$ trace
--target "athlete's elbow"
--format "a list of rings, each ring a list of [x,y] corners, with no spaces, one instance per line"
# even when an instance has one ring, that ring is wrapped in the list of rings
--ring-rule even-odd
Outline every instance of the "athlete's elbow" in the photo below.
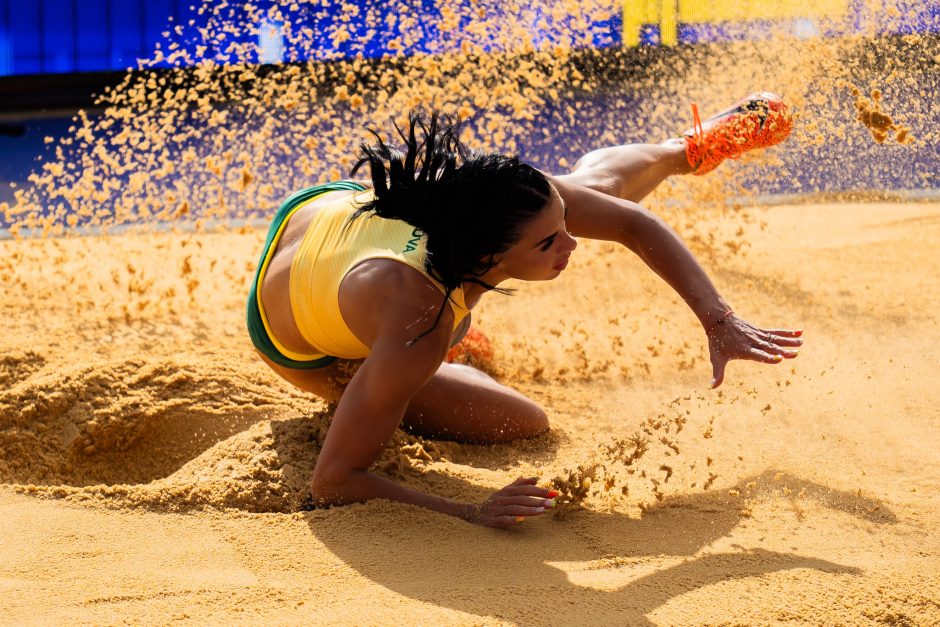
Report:
[[[357,470],[338,465],[318,463],[315,468],[311,482],[311,495],[316,506],[323,507],[346,504],[358,500],[353,495],[353,487]]]
[[[638,206],[630,215],[621,231],[622,237],[620,243],[641,256],[652,245],[657,245],[662,241],[663,233],[669,231],[668,225],[657,215]]]
[[[620,216],[618,235],[619,242],[630,249],[636,249],[653,226],[660,219],[656,215],[641,206],[631,203]]]

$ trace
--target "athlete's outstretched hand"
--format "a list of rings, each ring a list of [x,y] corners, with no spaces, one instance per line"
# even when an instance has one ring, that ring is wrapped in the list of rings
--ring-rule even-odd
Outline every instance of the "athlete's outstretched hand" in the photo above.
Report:
[[[477,507],[476,512],[470,521],[486,526],[500,528],[507,528],[522,523],[526,517],[540,515],[555,506],[554,497],[558,495],[556,491],[536,486],[537,478],[521,477],[512,483],[498,491]]]
[[[795,358],[800,352],[794,348],[802,345],[802,331],[778,329],[766,330],[758,328],[748,322],[733,315],[729,315],[713,326],[707,332],[711,363],[713,367],[712,388],[716,388],[722,383],[726,366],[729,361],[735,359],[747,359],[772,364],[779,363],[785,358]]]

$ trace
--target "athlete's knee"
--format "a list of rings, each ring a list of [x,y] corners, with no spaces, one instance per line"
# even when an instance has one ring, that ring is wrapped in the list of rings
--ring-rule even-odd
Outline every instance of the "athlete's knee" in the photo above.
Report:
[[[537,413],[536,418],[533,422],[533,435],[537,435],[542,434],[548,431],[550,427],[550,422],[547,413],[540,407],[536,406]]]
[[[543,409],[531,400],[526,399],[526,408],[514,426],[514,437],[520,438],[534,437],[543,434],[548,431],[550,427],[548,415]]]

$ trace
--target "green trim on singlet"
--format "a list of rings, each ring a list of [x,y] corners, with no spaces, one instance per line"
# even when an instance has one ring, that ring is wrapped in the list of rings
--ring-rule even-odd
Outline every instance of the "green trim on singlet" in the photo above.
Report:
[[[302,190],[292,195],[279,207],[272,221],[249,293],[247,303],[246,321],[249,335],[255,347],[273,362],[284,367],[299,369],[313,369],[325,367],[336,361],[337,357],[327,356],[307,361],[294,360],[284,356],[273,344],[262,319],[257,296],[259,283],[266,259],[272,254],[284,222],[289,218],[300,205],[328,192],[337,191],[362,191],[367,188],[353,181],[339,181],[316,186]]]

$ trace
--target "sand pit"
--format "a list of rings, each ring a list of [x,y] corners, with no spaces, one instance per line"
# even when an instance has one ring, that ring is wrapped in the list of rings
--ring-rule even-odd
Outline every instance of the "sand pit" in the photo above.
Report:
[[[543,402],[552,419],[552,433],[538,440],[491,447],[424,441],[400,432],[378,465],[378,471],[419,488],[460,499],[478,499],[522,473],[550,479],[592,462],[604,462],[615,488],[593,483],[581,510],[530,521],[508,533],[482,528],[406,506],[382,503],[309,511],[305,488],[331,408],[286,387],[255,358],[242,331],[241,297],[262,232],[0,242],[3,262],[3,312],[8,328],[0,341],[0,473],[2,614],[8,622],[259,622],[490,624],[935,624],[940,618],[940,479],[940,435],[935,374],[940,358],[940,262],[933,246],[940,234],[940,204],[868,204],[783,206],[753,210],[754,222],[743,227],[751,253],[726,257],[708,267],[735,306],[755,321],[802,326],[808,342],[799,360],[772,368],[734,361],[721,393],[707,390],[710,373],[700,332],[683,304],[631,254],[598,244],[585,244],[562,279],[482,303],[478,326],[492,338],[502,378]],[[176,291],[159,303],[127,300],[128,286],[112,279],[133,258],[136,277]],[[610,444],[636,434],[649,440],[648,450],[631,465],[611,461]],[[82,282],[42,278],[45,258],[71,267]],[[160,274],[186,263],[200,282],[189,293],[184,273]],[[711,216],[707,224],[720,231],[731,218]]]
[[[176,24],[143,70],[172,57],[175,70],[133,73],[98,100],[98,111],[78,113],[67,138],[51,138],[33,177],[0,207],[1,224],[13,235],[84,235],[0,241],[0,522],[0,623],[213,623],[621,625],[750,624],[940,625],[940,408],[936,373],[940,364],[940,205],[934,201],[773,205],[754,198],[760,194],[838,192],[851,199],[899,189],[916,198],[936,188],[937,37],[883,37],[848,19],[825,36],[796,39],[791,34],[675,49],[591,50],[591,23],[620,10],[622,3],[566,0],[565,11],[542,11],[545,3],[485,2],[462,17],[439,0],[426,16],[405,2],[395,25],[366,10],[359,21],[374,35],[389,27],[408,35],[386,42],[392,54],[378,63],[355,57],[369,42],[354,39],[345,20],[330,21],[322,36],[350,47],[345,58],[259,67],[245,26],[260,16],[288,24],[294,4],[321,14],[338,2],[200,3],[207,26]],[[501,532],[388,501],[312,510],[308,482],[335,407],[286,385],[257,358],[244,329],[245,298],[265,233],[259,224],[291,191],[345,175],[365,122],[378,126],[424,102],[467,119],[467,143],[482,150],[516,151],[546,170],[564,170],[588,149],[630,141],[658,141],[687,127],[689,100],[712,112],[757,89],[783,93],[797,115],[793,135],[783,147],[748,154],[708,176],[675,178],[644,202],[679,231],[738,314],[761,326],[803,328],[806,342],[799,359],[772,366],[732,361],[721,389],[713,392],[705,337],[688,307],[636,257],[613,244],[582,242],[558,281],[521,285],[513,298],[490,294],[474,312],[474,323],[492,342],[486,370],[540,402],[551,418],[551,432],[536,439],[489,447],[428,440],[397,431],[373,470],[417,489],[463,501],[479,501],[520,475],[536,475],[564,491],[558,511]],[[284,36],[292,49],[313,59],[317,40],[302,20]],[[441,37],[410,57],[400,51],[415,44],[425,20]],[[863,3],[889,22],[903,16],[893,1]],[[537,42],[523,26],[538,21],[547,38]]]

